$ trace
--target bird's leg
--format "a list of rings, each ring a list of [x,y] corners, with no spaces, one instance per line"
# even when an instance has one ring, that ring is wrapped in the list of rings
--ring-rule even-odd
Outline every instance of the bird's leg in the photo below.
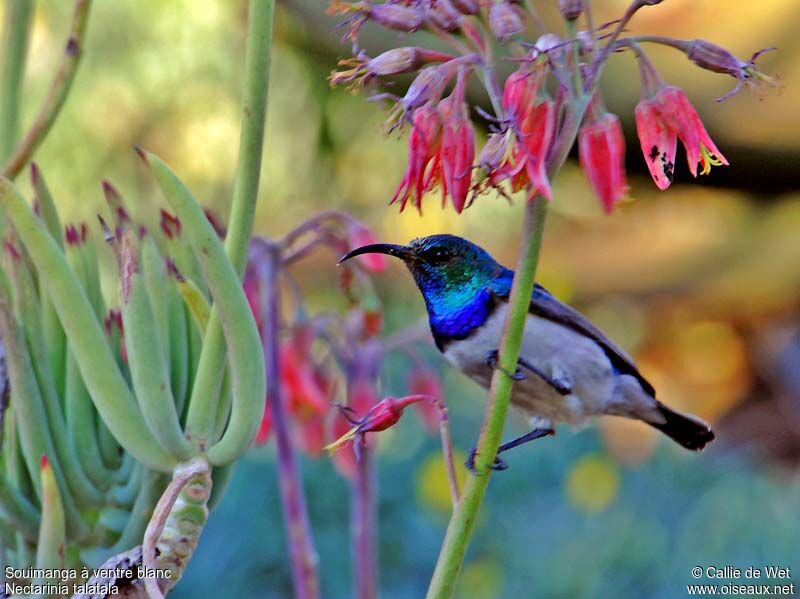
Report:
[[[527,370],[540,378],[552,387],[555,391],[561,395],[568,395],[572,393],[572,389],[566,378],[561,376],[557,377],[551,377],[522,357],[517,360],[519,366],[513,374],[503,370],[509,377],[516,381],[524,380],[526,377],[522,369]],[[486,364],[492,368],[499,368],[498,361],[499,351],[496,349],[488,352],[486,356]]]
[[[488,467],[492,470],[497,471],[507,470],[508,466],[505,461],[500,458],[499,454],[529,442],[546,436],[556,434],[553,428],[537,428],[529,432],[501,445],[494,460],[493,464]],[[472,448],[465,463],[466,468],[473,474],[477,474],[474,463],[477,452],[477,448]]]

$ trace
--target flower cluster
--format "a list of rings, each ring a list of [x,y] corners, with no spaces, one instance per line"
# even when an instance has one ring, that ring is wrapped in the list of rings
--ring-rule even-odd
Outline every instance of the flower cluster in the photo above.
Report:
[[[432,432],[440,429],[442,388],[436,373],[425,365],[409,345],[417,338],[400,335],[397,342],[382,337],[382,314],[369,275],[387,268],[385,255],[363,255],[357,260],[343,264],[340,287],[350,306],[344,315],[324,314],[309,316],[300,293],[292,294],[296,302],[293,321],[283,325],[277,345],[277,374],[283,416],[277,416],[268,397],[256,442],[264,445],[278,430],[276,418],[284,418],[293,447],[312,457],[318,456],[326,445],[337,439],[336,447],[346,447],[333,455],[333,463],[340,473],[351,479],[356,476],[358,451],[370,446],[362,434],[372,430],[382,430],[395,423],[406,404],[417,403],[424,426]],[[261,332],[269,330],[269,318],[263,307],[270,304],[269,294],[276,293],[286,267],[309,255],[317,248],[324,247],[339,255],[377,240],[368,227],[343,212],[327,211],[312,217],[268,249],[276,252],[281,266],[266,270],[269,280],[264,279],[263,261],[271,258],[263,252],[262,240],[256,240],[243,282],[244,290]],[[378,392],[379,375],[384,355],[392,349],[403,349],[414,360],[408,379],[408,391],[419,399],[412,402],[381,398]],[[383,419],[383,428],[373,428],[374,418],[394,401],[400,401],[394,422]],[[176,226],[166,213],[162,217],[162,226],[172,230]],[[358,417],[361,427],[358,436],[351,430]],[[357,415],[370,414],[367,420]]]
[[[704,40],[687,41],[656,36],[622,36],[636,10],[656,2],[635,0],[611,33],[593,28],[591,14],[586,14],[584,29],[578,29],[580,17],[591,9],[587,1],[563,1],[558,4],[569,31],[565,39],[548,32],[533,43],[524,40],[528,18],[538,24],[532,7],[505,0],[419,0],[348,3],[334,0],[329,12],[343,16],[356,58],[344,59],[330,78],[332,85],[348,85],[353,91],[368,83],[389,84],[394,75],[417,73],[402,98],[384,92],[374,96],[394,103],[386,127],[391,131],[405,125],[409,128],[407,169],[390,201],[403,209],[411,202],[421,213],[424,194],[440,189],[443,206],[449,201],[458,214],[484,191],[495,190],[504,195],[524,191],[527,198],[553,199],[549,178],[577,139],[581,166],[606,213],[627,195],[624,135],[619,117],[606,111],[597,86],[606,61],[618,51],[633,51],[641,65],[643,97],[634,114],[646,164],[659,190],[667,189],[674,177],[676,141],[680,140],[686,148],[691,175],[707,174],[712,166],[727,165],[682,89],[662,83],[641,46],[647,42],[678,48],[696,66],[737,79],[736,93],[742,85],[774,85],[777,81],[759,72],[754,63],[761,52],[742,62],[725,49]],[[371,58],[359,46],[359,31],[368,22],[405,35],[426,28],[450,46],[452,55],[416,46],[397,47]],[[475,78],[487,93],[492,113],[468,102],[467,82]],[[473,115],[480,116],[490,132],[482,148],[478,151]],[[503,82],[498,75],[510,61],[519,65]]]

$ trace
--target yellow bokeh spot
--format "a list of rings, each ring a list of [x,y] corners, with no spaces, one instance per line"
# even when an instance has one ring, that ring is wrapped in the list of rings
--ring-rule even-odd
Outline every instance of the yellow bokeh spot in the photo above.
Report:
[[[496,562],[486,558],[482,558],[471,562],[465,566],[459,583],[457,596],[464,599],[493,599],[501,596],[503,580],[503,573],[501,568]]]
[[[416,488],[417,498],[420,503],[434,510],[449,513],[451,509],[451,499],[449,485],[443,457],[439,452],[428,457],[417,470],[416,477]],[[456,465],[456,473],[460,488],[463,488],[466,477],[466,472],[462,465],[466,457],[460,452],[454,452],[454,461]]]
[[[645,462],[652,454],[657,443],[660,433],[653,428],[641,422],[623,418],[614,417],[602,418],[600,424],[601,437],[606,448],[617,460],[626,465],[631,466],[638,465]]]
[[[579,459],[570,472],[566,481],[566,493],[570,502],[579,510],[588,513],[596,513],[607,509],[617,497],[620,484],[619,472],[617,466],[605,456],[598,454],[589,454]]]

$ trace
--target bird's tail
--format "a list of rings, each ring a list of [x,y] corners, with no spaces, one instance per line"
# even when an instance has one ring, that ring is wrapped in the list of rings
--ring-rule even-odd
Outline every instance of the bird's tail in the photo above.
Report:
[[[671,409],[660,402],[657,402],[657,413],[663,417],[664,422],[654,422],[648,418],[647,423],[661,431],[682,446],[690,450],[699,451],[715,438],[715,434],[707,423],[697,417],[677,412]]]

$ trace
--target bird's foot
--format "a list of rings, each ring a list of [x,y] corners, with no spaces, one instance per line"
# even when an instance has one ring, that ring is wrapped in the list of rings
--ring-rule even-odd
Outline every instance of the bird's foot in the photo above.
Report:
[[[526,377],[524,373],[518,368],[512,373],[505,369],[499,366],[499,351],[495,349],[486,353],[485,362],[490,368],[500,370],[503,372],[513,380],[518,381],[524,380]]]
[[[465,462],[465,466],[470,473],[474,475],[479,475],[475,466],[475,459],[477,455],[477,448],[472,448],[469,453],[468,457]],[[499,471],[507,470],[508,466],[504,460],[496,456],[492,465],[488,466],[490,470]]]

